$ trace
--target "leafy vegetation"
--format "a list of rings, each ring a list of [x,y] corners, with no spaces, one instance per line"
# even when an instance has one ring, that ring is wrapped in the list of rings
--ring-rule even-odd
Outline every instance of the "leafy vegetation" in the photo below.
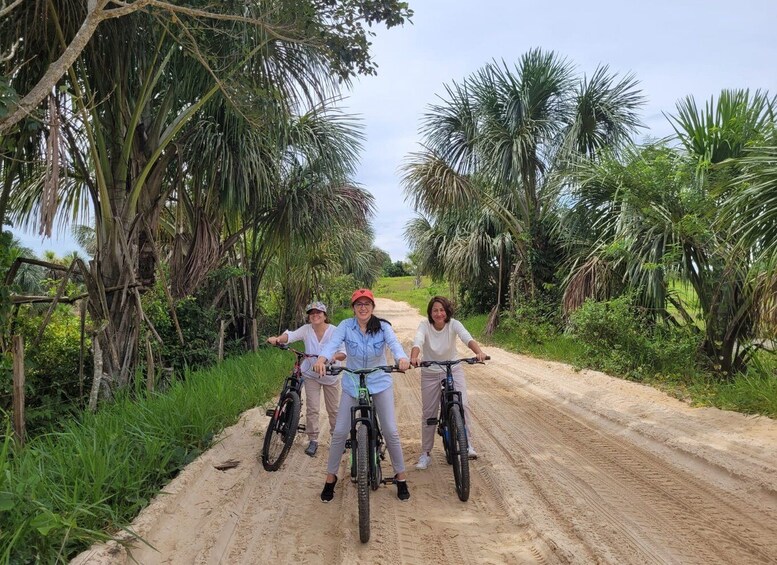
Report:
[[[708,406],[777,418],[777,359],[771,352],[757,355],[747,373],[739,373],[731,380],[722,382],[699,364],[700,334],[681,327],[663,327],[648,323],[633,298],[627,295],[605,302],[588,301],[574,314],[570,326],[566,326],[556,311],[547,304],[525,304],[514,312],[503,312],[500,324],[492,334],[487,334],[488,316],[484,314],[457,316],[479,341],[519,353],[566,363],[574,366],[601,370],[613,375],[650,384],[695,405]],[[406,302],[423,314],[431,297],[440,292],[441,286],[424,277],[421,286],[416,288],[412,277],[380,279],[375,290],[383,297]]]
[[[131,521],[164,484],[211,444],[219,431],[235,422],[240,413],[264,402],[276,392],[289,369],[289,358],[279,350],[264,349],[260,352],[229,360],[214,368],[187,374],[185,379],[176,380],[164,394],[150,394],[134,399],[125,394],[96,414],[86,412],[62,425],[62,429],[32,438],[24,448],[16,448],[7,429],[0,447],[0,563],[47,563],[64,562],[96,540],[104,539],[114,530]]]

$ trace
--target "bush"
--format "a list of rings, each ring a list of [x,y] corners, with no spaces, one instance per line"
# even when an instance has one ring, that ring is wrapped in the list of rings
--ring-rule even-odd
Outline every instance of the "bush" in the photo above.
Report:
[[[80,318],[67,306],[59,305],[53,314],[39,342],[33,346],[43,316],[29,307],[22,309],[16,320],[16,332],[23,336],[25,344],[25,417],[28,434],[34,435],[82,408],[84,400],[88,396],[92,373],[92,358],[89,352],[90,340],[85,338],[84,373],[84,382],[79,381],[80,333]],[[9,411],[11,399],[11,379],[4,379],[0,396],[3,400],[1,408]]]
[[[160,353],[166,366],[171,366],[181,375],[186,368],[193,369],[208,367],[217,361],[217,352],[216,347],[218,336],[217,312],[213,309],[204,307],[193,297],[187,297],[175,302],[176,314],[184,340],[183,346],[180,342],[165,294],[158,282],[153,291],[144,296],[144,309],[162,340],[161,346],[155,339],[151,339],[152,346]]]
[[[510,333],[518,343],[529,344],[542,344],[555,338],[560,332],[560,318],[557,307],[548,301],[535,300],[521,303],[513,312],[507,311],[502,314],[498,328],[498,332]]]
[[[655,326],[635,308],[631,296],[623,296],[603,303],[589,300],[571,316],[569,332],[583,344],[585,361],[597,369],[638,380],[658,374],[668,376],[689,376],[697,373],[697,358],[701,337],[690,328]]]

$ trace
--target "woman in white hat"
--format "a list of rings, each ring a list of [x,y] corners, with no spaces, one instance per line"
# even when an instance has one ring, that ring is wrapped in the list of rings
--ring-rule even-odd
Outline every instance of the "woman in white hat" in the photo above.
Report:
[[[315,456],[318,446],[320,399],[323,392],[331,433],[334,429],[338,411],[340,392],[339,380],[338,376],[327,375],[321,376],[312,369],[314,358],[305,358],[301,366],[304,380],[306,415],[306,430],[309,440],[305,453],[311,457]],[[303,341],[305,352],[317,356],[334,333],[335,327],[329,323],[326,304],[316,301],[305,306],[308,323],[293,331],[286,330],[282,335],[268,337],[267,342],[273,345]],[[342,346],[334,357],[335,360],[343,360],[347,357]]]

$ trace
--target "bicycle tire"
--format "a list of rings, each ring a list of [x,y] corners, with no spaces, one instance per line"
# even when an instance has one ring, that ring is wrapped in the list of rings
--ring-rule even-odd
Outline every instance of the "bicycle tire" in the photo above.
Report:
[[[441,415],[440,413],[438,432],[442,439],[445,457],[448,465],[452,464],[452,446],[451,435],[448,423],[444,417],[441,408]]]
[[[262,463],[265,470],[271,472],[277,471],[284,461],[295,439],[298,427],[301,409],[301,403],[298,393],[293,390],[289,390],[271,417],[263,443],[262,454]]]
[[[357,452],[356,456],[357,460],[357,486],[358,508],[359,534],[361,543],[366,543],[370,537],[370,503],[369,498],[370,494],[369,461],[369,444],[368,429],[366,425],[361,424],[357,431]]]
[[[453,405],[449,407],[448,420],[451,443],[451,450],[454,479],[457,494],[460,500],[464,502],[468,500],[470,489],[470,482],[468,449],[466,433],[464,426],[462,414],[458,405]]]

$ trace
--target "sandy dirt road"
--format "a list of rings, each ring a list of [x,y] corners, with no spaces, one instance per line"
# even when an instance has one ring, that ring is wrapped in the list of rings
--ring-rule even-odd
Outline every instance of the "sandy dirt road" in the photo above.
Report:
[[[466,367],[478,460],[471,462],[472,485],[469,502],[460,503],[454,491],[452,474],[437,440],[431,466],[423,472],[413,468],[420,453],[420,394],[417,370],[396,375],[396,405],[411,493],[409,502],[398,501],[395,487],[382,487],[371,495],[372,537],[366,545],[358,541],[356,488],[346,480],[339,483],[333,503],[324,504],[318,499],[324,477],[328,431],[322,434],[318,457],[304,456],[305,437],[299,437],[280,471],[267,474],[257,459],[267,421],[263,408],[252,409],[222,435],[221,442],[187,467],[135,521],[132,528],[155,549],[138,542],[131,544],[132,559],[123,547],[111,544],[92,548],[73,561],[80,564],[132,563],[159,564],[369,563],[374,564],[463,563],[513,564],[777,563],[777,421],[711,409],[694,409],[649,387],[485,347],[492,360],[485,365]],[[391,321],[407,352],[420,318],[407,304],[378,299],[377,313]],[[241,461],[238,467],[221,472],[213,466],[230,459]],[[344,458],[339,477],[346,477]]]

